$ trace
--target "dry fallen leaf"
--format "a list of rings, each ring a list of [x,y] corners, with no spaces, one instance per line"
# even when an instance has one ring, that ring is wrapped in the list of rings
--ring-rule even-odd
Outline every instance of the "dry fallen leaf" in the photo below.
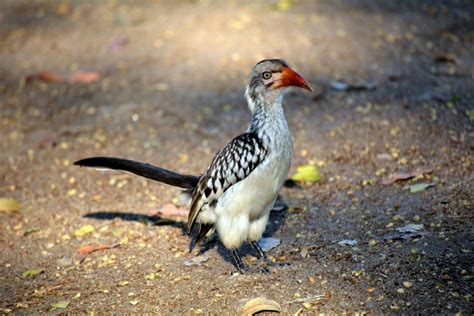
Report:
[[[281,307],[276,301],[264,298],[265,297],[257,297],[259,298],[255,298],[248,301],[242,306],[240,310],[243,315],[253,315],[260,312],[266,311],[281,312],[282,308]]]
[[[115,244],[107,245],[103,244],[97,245],[88,245],[80,247],[77,251],[78,253],[83,254],[88,254],[97,251],[105,250],[115,248],[120,246],[119,242]]]
[[[433,168],[425,167],[421,167],[423,168],[418,168],[412,171],[406,172],[404,172],[400,171],[385,178],[382,181],[383,184],[388,185],[393,183],[399,180],[407,180],[416,177],[421,176],[425,174],[429,174],[433,172]]]
[[[69,77],[69,81],[73,83],[91,83],[99,80],[100,79],[100,75],[96,72],[74,72],[76,73],[72,73]]]
[[[417,238],[427,236],[431,235],[429,234],[431,233],[424,231],[421,231],[417,232],[399,232],[392,234],[387,234],[382,237],[382,239],[386,241],[389,240],[404,240],[413,238]]]
[[[439,55],[434,58],[434,62],[439,63],[449,63],[456,64],[456,60],[457,58],[452,54],[448,54],[444,55]]]
[[[100,75],[96,72],[74,72],[68,76],[62,77],[58,75],[48,72],[40,72],[32,74],[25,77],[25,82],[28,84],[35,80],[39,80],[45,82],[61,82],[68,81],[71,83],[90,83],[100,80]]]
[[[309,248],[307,247],[303,247],[300,252],[300,255],[304,258],[306,258],[309,252]]]
[[[383,240],[389,240],[406,239],[417,238],[430,235],[430,233],[422,230],[424,229],[424,224],[407,224],[406,226],[394,228],[398,232],[391,234],[387,234],[382,237]]]
[[[14,199],[10,198],[0,198],[0,212],[4,212],[8,213],[19,212],[20,208],[20,204]]]
[[[343,246],[347,245],[352,246],[356,245],[358,243],[357,240],[353,240],[345,239],[338,242],[338,244],[342,246]]]
[[[395,228],[396,231],[403,233],[412,233],[421,231],[424,229],[424,225],[422,224],[407,224],[406,226],[400,227]]]
[[[190,266],[195,266],[195,265],[199,266],[203,263],[209,260],[209,257],[202,255],[193,258],[189,260],[184,261],[184,265],[189,267]]]
[[[38,80],[46,82],[58,82],[62,81],[62,78],[59,76],[58,75],[47,72],[40,72],[32,74],[26,76],[25,81],[27,84],[32,82],[34,80]]]
[[[437,184],[433,183],[417,183],[419,184],[408,185],[403,187],[404,190],[408,190],[412,193],[422,192],[428,188],[433,187]]]

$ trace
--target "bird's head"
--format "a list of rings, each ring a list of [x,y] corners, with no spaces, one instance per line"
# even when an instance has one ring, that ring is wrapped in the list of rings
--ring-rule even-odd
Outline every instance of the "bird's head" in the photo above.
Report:
[[[287,62],[281,59],[267,59],[261,61],[254,66],[250,80],[250,81],[247,87],[246,94],[250,101],[255,102],[259,99],[268,99],[272,100],[281,97],[286,89],[284,88],[293,87],[299,87],[311,91],[312,90],[308,82],[296,72],[290,68]]]

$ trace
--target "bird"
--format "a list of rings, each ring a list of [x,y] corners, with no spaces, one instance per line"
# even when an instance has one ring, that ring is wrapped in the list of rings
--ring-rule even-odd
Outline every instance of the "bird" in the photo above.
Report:
[[[259,244],[268,222],[271,209],[288,175],[291,163],[292,149],[292,139],[284,112],[283,98],[289,88],[294,87],[312,91],[310,84],[283,59],[266,59],[259,62],[254,66],[245,90],[245,96],[251,115],[250,123],[245,132],[232,139],[224,148],[217,152],[206,170],[199,176],[182,174],[141,162],[122,158],[108,157],[95,157],[87,158],[74,162],[77,166],[125,171],[182,189],[181,196],[188,201],[189,211],[187,226],[190,233],[196,225],[199,225],[194,244],[199,244],[206,236],[210,236],[216,231],[224,247],[230,251],[237,269],[242,274],[250,271],[242,260],[239,249],[247,241],[255,250],[258,258],[264,260],[267,264],[271,263]]]

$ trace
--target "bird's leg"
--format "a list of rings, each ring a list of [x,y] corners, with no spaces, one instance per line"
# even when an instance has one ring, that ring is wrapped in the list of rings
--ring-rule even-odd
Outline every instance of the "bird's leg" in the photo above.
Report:
[[[238,268],[239,272],[240,273],[244,275],[247,269],[244,263],[243,262],[241,257],[237,249],[236,250],[235,248],[231,250],[232,256],[237,268]]]
[[[274,262],[268,258],[268,257],[265,253],[260,246],[257,241],[250,241],[250,243],[257,253],[257,258],[264,261],[268,266],[286,266],[290,264],[286,262]]]
[[[266,266],[267,265],[271,265],[272,262],[271,261],[266,255],[258,243],[259,242],[254,241],[250,241],[251,246],[254,248],[257,253],[257,257],[262,263],[262,259]],[[267,267],[261,267],[260,270],[260,272],[264,273],[268,273],[270,272]]]
[[[251,246],[254,248],[257,253],[257,257],[258,259],[262,259],[266,261],[266,262],[270,262],[270,259],[269,259],[261,248],[257,241],[250,241]]]

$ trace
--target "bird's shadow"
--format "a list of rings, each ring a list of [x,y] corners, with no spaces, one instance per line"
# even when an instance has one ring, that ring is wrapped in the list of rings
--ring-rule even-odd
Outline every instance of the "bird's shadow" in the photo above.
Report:
[[[117,211],[118,210],[110,211],[106,210],[90,213],[83,215],[84,218],[91,218],[99,220],[111,220],[120,219],[126,221],[130,221],[139,222],[151,226],[169,226],[181,229],[181,235],[188,235],[187,227],[185,222],[155,215],[148,215],[137,213]],[[287,215],[287,207],[285,203],[279,210],[275,209],[271,211],[269,221],[263,236],[266,237],[270,237],[274,235],[285,222]],[[216,232],[209,239],[199,246],[198,255],[204,254],[215,247],[217,247],[217,251],[220,256],[235,266],[235,264],[229,252],[216,237]],[[247,244],[244,244],[239,251],[242,254],[252,253],[252,255],[256,255],[255,250]],[[189,248],[190,253],[194,249],[196,245],[194,241],[196,232],[193,232]]]
[[[187,231],[184,222],[162,217],[157,215],[148,215],[137,213],[126,212],[116,211],[100,211],[86,214],[81,217],[88,218],[92,218],[100,220],[111,220],[120,219],[126,221],[133,221],[142,223],[147,225],[154,226],[169,226],[181,229],[183,235],[187,235]]]

